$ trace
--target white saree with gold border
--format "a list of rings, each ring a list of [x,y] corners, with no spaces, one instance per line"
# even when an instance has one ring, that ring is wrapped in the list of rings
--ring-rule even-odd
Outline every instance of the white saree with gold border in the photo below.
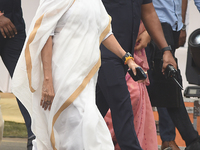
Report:
[[[100,55],[99,46],[102,40],[110,31],[110,18],[100,0],[41,0],[37,11],[32,23],[22,52],[14,73],[12,84],[12,91],[20,100],[25,106],[29,112],[32,118],[32,129],[36,137],[33,149],[36,150],[114,150],[110,134],[102,117],[95,104],[95,89],[97,77],[97,73],[100,66]],[[41,58],[41,51],[52,31],[54,32],[53,41],[52,71],[55,96],[50,111],[45,111],[40,105],[42,84],[43,82],[43,72]]]

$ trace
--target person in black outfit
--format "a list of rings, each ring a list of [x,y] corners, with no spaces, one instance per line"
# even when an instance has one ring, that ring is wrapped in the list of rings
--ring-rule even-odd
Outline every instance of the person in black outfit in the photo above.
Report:
[[[142,149],[137,138],[134,128],[133,119],[133,115],[130,97],[125,78],[127,72],[128,66],[124,65],[123,61],[111,52],[109,52],[102,44],[100,48],[101,50],[102,64],[100,68],[99,73],[96,90],[96,102],[99,109],[103,117],[105,116],[110,107],[115,134],[121,150],[140,150]],[[123,49],[132,54],[133,54],[141,17],[144,24],[148,32],[158,45],[160,49],[166,48],[163,57],[164,62],[163,65],[163,71],[168,64],[172,64],[176,69],[176,64],[173,58],[169,48],[165,40],[160,23],[152,3],[151,0],[116,0],[112,1],[108,0],[102,0],[106,9],[108,13],[112,18],[112,25],[113,33]]]
[[[163,124],[160,124],[162,128],[161,137],[162,141],[163,141],[161,149],[163,150],[167,148],[167,147],[175,150],[179,149],[177,145],[174,143],[173,128],[169,127],[171,120],[172,120],[186,144],[186,150],[200,150],[200,138],[198,132],[194,128],[191,122],[184,104],[183,98],[181,90],[177,85],[177,84],[172,81],[166,79],[162,72],[160,67],[155,67],[160,65],[162,58],[162,53],[160,53],[159,48],[155,46],[151,46],[151,49],[146,51],[147,53],[147,58],[151,60],[149,64],[150,68],[152,68],[148,70],[149,79],[151,84],[147,87],[149,94],[151,102],[152,101],[162,102],[162,108],[158,107],[159,119],[163,119],[159,121]],[[177,48],[184,45],[186,36],[186,30],[185,32],[186,26],[182,23],[185,23],[185,17],[187,5],[187,2],[184,0],[175,1],[180,4],[175,6],[175,4],[173,0],[164,3],[159,0],[154,0],[153,2],[156,10],[160,19],[165,38],[168,44],[171,45],[172,50],[171,52],[175,58],[175,53]],[[181,74],[179,69],[177,69],[178,74],[177,75],[177,79],[182,86],[182,79]],[[169,98],[166,95],[171,95],[175,95],[173,97]],[[165,96],[160,94],[164,90]],[[181,1],[182,3],[182,13],[181,11]],[[175,87],[178,87],[178,90],[175,90]],[[170,4],[167,7],[166,4],[166,3]],[[168,9],[171,5],[172,9]],[[170,118],[167,117],[169,114]],[[158,89],[160,90],[158,93]],[[175,102],[177,102],[175,106]],[[160,106],[161,104],[157,105]]]
[[[1,13],[0,18],[0,32],[1,30],[0,37],[0,55],[11,77],[13,76],[13,73],[19,57],[25,40],[26,35],[25,30],[25,24],[22,16],[21,1],[22,0],[0,0],[0,9]],[[17,98],[18,105],[25,121],[26,127],[27,127],[28,137],[27,150],[32,150],[32,141],[35,137],[31,130],[31,119],[29,113],[19,100]]]

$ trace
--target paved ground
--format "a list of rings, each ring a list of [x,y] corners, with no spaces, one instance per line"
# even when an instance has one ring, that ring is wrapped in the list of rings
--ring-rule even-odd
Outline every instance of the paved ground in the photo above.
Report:
[[[3,138],[2,142],[0,144],[0,150],[27,150],[26,145],[27,143],[27,139],[25,138]],[[180,147],[181,150],[182,150],[186,149],[184,147]],[[160,150],[160,146],[158,146],[158,150]]]
[[[0,150],[28,150],[26,149],[27,139],[25,138],[3,138],[2,142],[0,144]]]

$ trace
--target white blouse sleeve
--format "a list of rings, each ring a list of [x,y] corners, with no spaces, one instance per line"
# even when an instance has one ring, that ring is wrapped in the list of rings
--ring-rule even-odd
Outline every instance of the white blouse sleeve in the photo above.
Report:
[[[104,38],[102,41],[102,42],[106,39],[111,35],[113,34],[112,29],[112,27],[110,27],[110,31],[109,32]]]
[[[54,30],[53,30],[50,35],[50,36],[54,36],[55,35]]]

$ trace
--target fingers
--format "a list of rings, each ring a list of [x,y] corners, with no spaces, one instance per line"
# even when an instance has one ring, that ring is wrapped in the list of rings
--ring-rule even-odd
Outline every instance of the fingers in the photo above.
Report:
[[[175,61],[176,60],[171,59],[170,61],[164,61],[163,59],[163,63],[162,72],[164,75],[164,72],[167,66],[167,65],[171,64],[177,71],[177,65]]]
[[[2,29],[5,31],[5,32],[7,36],[7,37],[11,38],[15,36],[16,33],[17,35],[17,32],[15,26],[12,24],[8,24],[7,26]]]
[[[0,29],[2,34],[4,38],[8,37],[11,38],[15,36],[16,33],[17,35],[17,30],[13,23],[9,20],[11,19],[9,19],[4,16],[0,16],[1,18],[0,25]]]
[[[1,31],[1,33],[4,38],[6,38],[6,35],[3,29],[3,28],[0,29]]]
[[[163,55],[163,64],[162,71],[163,73],[168,64],[170,64],[176,69],[177,69],[177,65],[175,60],[171,52],[169,51],[165,51]]]
[[[134,50],[140,50],[144,48],[146,48],[148,43],[142,40],[140,40],[140,42],[135,46]]]
[[[141,39],[139,38],[136,39],[136,44],[134,48],[134,50],[140,50],[141,44]]]
[[[141,50],[141,44],[137,44],[139,45],[135,46],[134,50]]]
[[[8,32],[8,34],[7,34],[9,38],[16,36],[15,35],[14,27],[13,29],[11,25],[9,25],[7,26]]]
[[[136,74],[136,68],[139,67],[134,61],[135,64],[131,67],[131,68],[133,72],[133,73],[136,77],[137,72]]]
[[[41,105],[43,109],[46,110],[48,109],[49,111],[51,109],[52,101],[53,103],[54,94],[49,94],[49,92],[47,91],[43,91],[42,93],[42,97],[40,103],[40,107]]]
[[[11,34],[8,28],[7,27],[7,26],[3,28],[4,31],[7,36],[7,37],[11,38]]]
[[[16,34],[17,34],[17,30],[13,23],[11,22],[10,26],[12,29],[13,35]]]
[[[137,38],[135,43],[137,43],[142,39],[138,37],[139,38]]]

